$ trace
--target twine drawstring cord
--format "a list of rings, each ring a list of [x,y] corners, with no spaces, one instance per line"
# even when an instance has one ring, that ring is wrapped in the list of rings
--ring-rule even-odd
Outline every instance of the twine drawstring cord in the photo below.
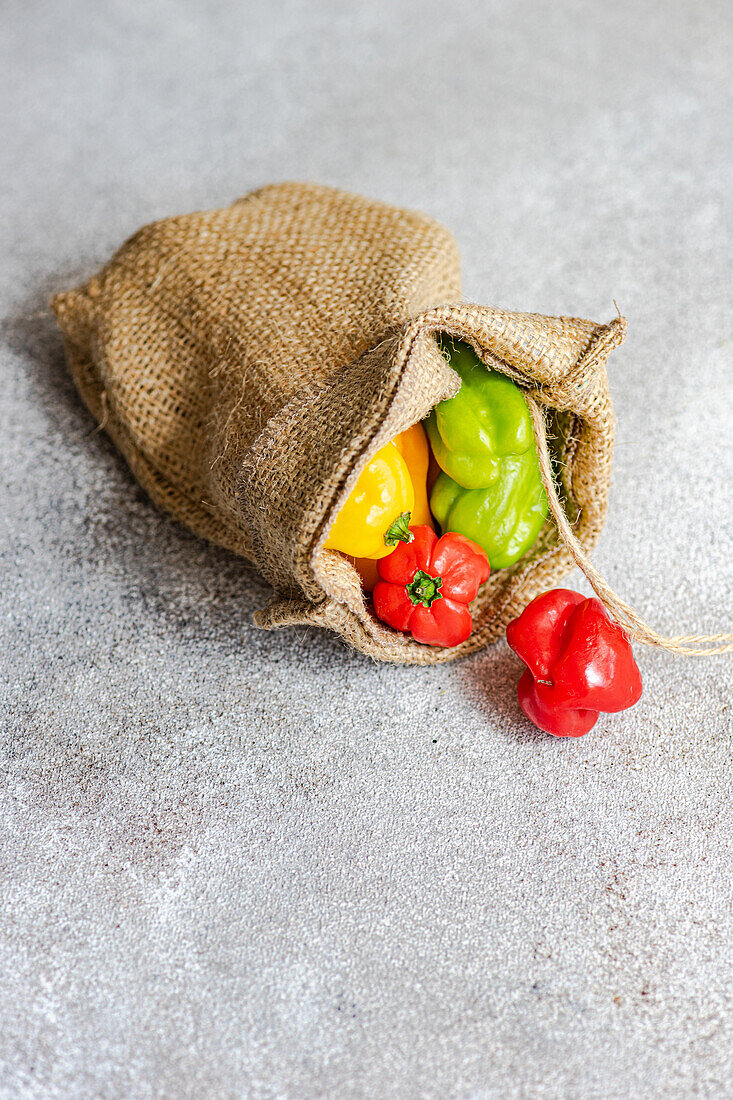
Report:
[[[599,599],[632,638],[641,643],[662,648],[679,654],[699,656],[719,655],[733,650],[733,633],[665,637],[648,625],[609,585],[593,565],[575,534],[559,498],[553,474],[547,439],[547,424],[541,407],[530,394],[524,394],[531,418],[538,454],[540,471],[549,506],[561,540],[577,566],[583,573]]]

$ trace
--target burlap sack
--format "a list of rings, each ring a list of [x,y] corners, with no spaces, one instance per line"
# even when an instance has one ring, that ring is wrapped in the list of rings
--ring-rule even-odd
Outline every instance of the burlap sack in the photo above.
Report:
[[[613,443],[613,420],[605,370],[606,357],[625,335],[621,317],[604,326],[585,320],[510,312],[461,302],[458,246],[445,228],[423,215],[321,186],[290,183],[262,188],[225,209],[170,218],[142,228],[88,284],[53,300],[73,375],[85,403],[122,452],[139,482],[160,506],[195,532],[251,560],[275,588],[275,598],[256,618],[264,628],[307,623],[331,628],[361,652],[385,660],[429,664],[471,652],[496,639],[531,597],[559,581],[574,565],[551,518],[528,559],[492,575],[474,603],[475,630],[467,642],[451,650],[421,646],[375,620],[348,559],[321,548],[330,525],[371,455],[392,437],[425,416],[435,403],[457,392],[458,380],[438,351],[436,331],[469,341],[486,363],[508,375],[547,409],[560,497],[583,547],[595,545],[605,518]]]

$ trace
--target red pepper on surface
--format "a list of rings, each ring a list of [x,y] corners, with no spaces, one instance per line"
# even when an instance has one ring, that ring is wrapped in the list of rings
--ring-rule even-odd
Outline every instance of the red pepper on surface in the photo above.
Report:
[[[409,542],[400,542],[392,553],[377,562],[379,578],[373,592],[373,605],[377,617],[399,631],[412,634],[418,642],[436,646],[455,646],[469,638],[473,624],[468,604],[475,598],[480,585],[489,578],[490,570],[488,559],[482,548],[464,536],[450,532],[439,538],[427,524],[409,528],[414,538]]]
[[[543,731],[559,737],[581,737],[594,726],[601,712],[618,712],[633,706],[642,694],[642,681],[627,635],[619,624],[611,620],[600,600],[566,589],[554,589],[533,599],[518,618],[508,624],[506,634],[508,644],[527,666],[518,684],[519,703],[526,716]]]

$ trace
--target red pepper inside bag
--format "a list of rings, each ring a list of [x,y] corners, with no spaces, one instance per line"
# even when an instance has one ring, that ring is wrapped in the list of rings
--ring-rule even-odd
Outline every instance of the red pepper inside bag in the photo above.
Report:
[[[430,526],[418,525],[409,529],[413,537],[409,543],[400,543],[390,555],[377,561],[379,577],[373,593],[374,610],[377,617],[399,631],[411,634],[419,643],[437,646],[456,646],[469,637],[473,624],[468,604],[476,597],[479,587],[490,575],[489,561],[483,549],[464,536],[450,532],[438,538]]]
[[[567,589],[555,589],[536,597],[506,629],[507,642],[528,667],[519,681],[518,696],[522,709],[529,719],[542,730],[556,736],[582,736],[594,726],[601,712],[618,712],[633,706],[642,695],[642,681],[628,637],[620,625],[612,620],[599,600]]]

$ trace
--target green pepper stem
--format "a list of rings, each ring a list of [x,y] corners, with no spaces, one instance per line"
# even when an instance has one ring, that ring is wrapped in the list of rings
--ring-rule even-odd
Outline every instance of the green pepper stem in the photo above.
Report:
[[[411,602],[415,605],[422,605],[429,609],[434,601],[443,597],[439,590],[442,586],[442,580],[441,576],[433,577],[422,570],[418,570],[410,583],[406,585],[406,592]]]
[[[385,534],[384,539],[385,544],[389,547],[395,547],[398,541],[409,543],[414,540],[414,534],[410,531],[409,527],[411,515],[410,512],[404,512],[395,520]]]

